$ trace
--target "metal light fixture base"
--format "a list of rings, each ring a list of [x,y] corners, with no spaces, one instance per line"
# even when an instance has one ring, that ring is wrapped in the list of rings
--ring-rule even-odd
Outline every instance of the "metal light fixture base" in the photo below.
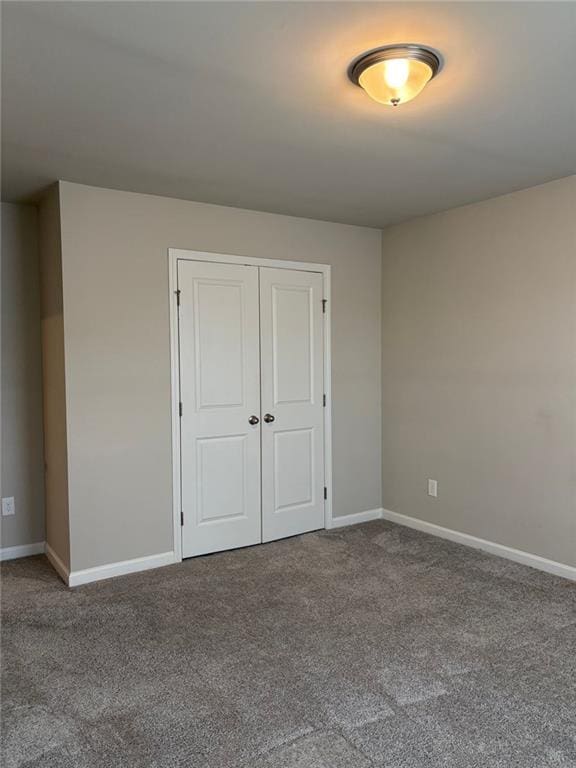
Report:
[[[360,86],[359,79],[363,72],[371,66],[380,62],[393,59],[408,59],[421,61],[429,66],[432,73],[430,79],[434,78],[440,71],[443,65],[443,58],[439,52],[429,47],[423,45],[409,43],[411,44],[393,44],[380,47],[362,54],[351,63],[348,72],[348,77],[354,84]]]

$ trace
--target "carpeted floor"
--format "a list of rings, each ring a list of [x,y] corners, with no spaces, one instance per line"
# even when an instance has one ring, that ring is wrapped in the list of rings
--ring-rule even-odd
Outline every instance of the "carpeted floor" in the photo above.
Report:
[[[190,560],[183,564],[69,590],[63,586],[42,556],[3,564],[3,768],[367,768],[374,765],[384,768],[535,768],[576,766],[576,584],[379,520],[356,527],[307,535],[267,545]]]

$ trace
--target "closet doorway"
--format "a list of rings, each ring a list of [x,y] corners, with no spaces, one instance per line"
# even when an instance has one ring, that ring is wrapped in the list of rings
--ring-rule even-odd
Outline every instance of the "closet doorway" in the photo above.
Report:
[[[267,542],[330,526],[331,496],[329,313],[329,266],[318,264],[238,257],[169,249],[170,260],[175,544],[183,558]]]

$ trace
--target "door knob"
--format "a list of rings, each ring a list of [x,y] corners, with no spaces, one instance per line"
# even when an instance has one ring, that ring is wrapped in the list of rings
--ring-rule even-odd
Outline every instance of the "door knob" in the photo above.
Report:
[[[266,414],[265,414],[263,418],[266,423],[271,423],[275,421],[275,417],[272,414],[268,413]]]
[[[259,423],[259,419],[257,416],[253,415],[248,419],[249,424],[254,425],[258,424]]]

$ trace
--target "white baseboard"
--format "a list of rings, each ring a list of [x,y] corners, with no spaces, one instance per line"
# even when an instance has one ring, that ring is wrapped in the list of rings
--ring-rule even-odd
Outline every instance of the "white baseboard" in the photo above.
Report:
[[[542,557],[412,517],[380,508],[333,518],[329,527],[336,528],[362,523],[381,518],[408,527],[445,539],[468,546],[571,580],[576,581],[576,567],[558,562]],[[0,561],[13,559],[45,553],[54,568],[66,584],[72,587],[105,579],[173,564],[180,561],[173,551],[77,571],[70,572],[51,547],[45,541],[32,544],[0,548]]]
[[[544,571],[568,579],[576,581],[576,567],[558,562],[477,537],[392,511],[383,509],[381,515],[383,519],[445,539],[487,552],[539,570]]]
[[[46,543],[45,553],[49,561],[58,574],[67,585],[69,581],[69,569],[63,562],[48,543]]]
[[[71,571],[68,576],[67,582],[70,587],[78,586],[101,580],[151,569],[173,564],[179,561],[174,551],[153,555],[90,568],[83,570]]]
[[[26,557],[39,554],[43,554],[45,551],[45,542],[38,542],[36,543],[0,548],[0,561],[8,560]]]
[[[343,516],[333,517],[329,528],[337,528],[362,523],[381,518],[382,514],[382,508],[375,508],[377,509],[368,510]]]

